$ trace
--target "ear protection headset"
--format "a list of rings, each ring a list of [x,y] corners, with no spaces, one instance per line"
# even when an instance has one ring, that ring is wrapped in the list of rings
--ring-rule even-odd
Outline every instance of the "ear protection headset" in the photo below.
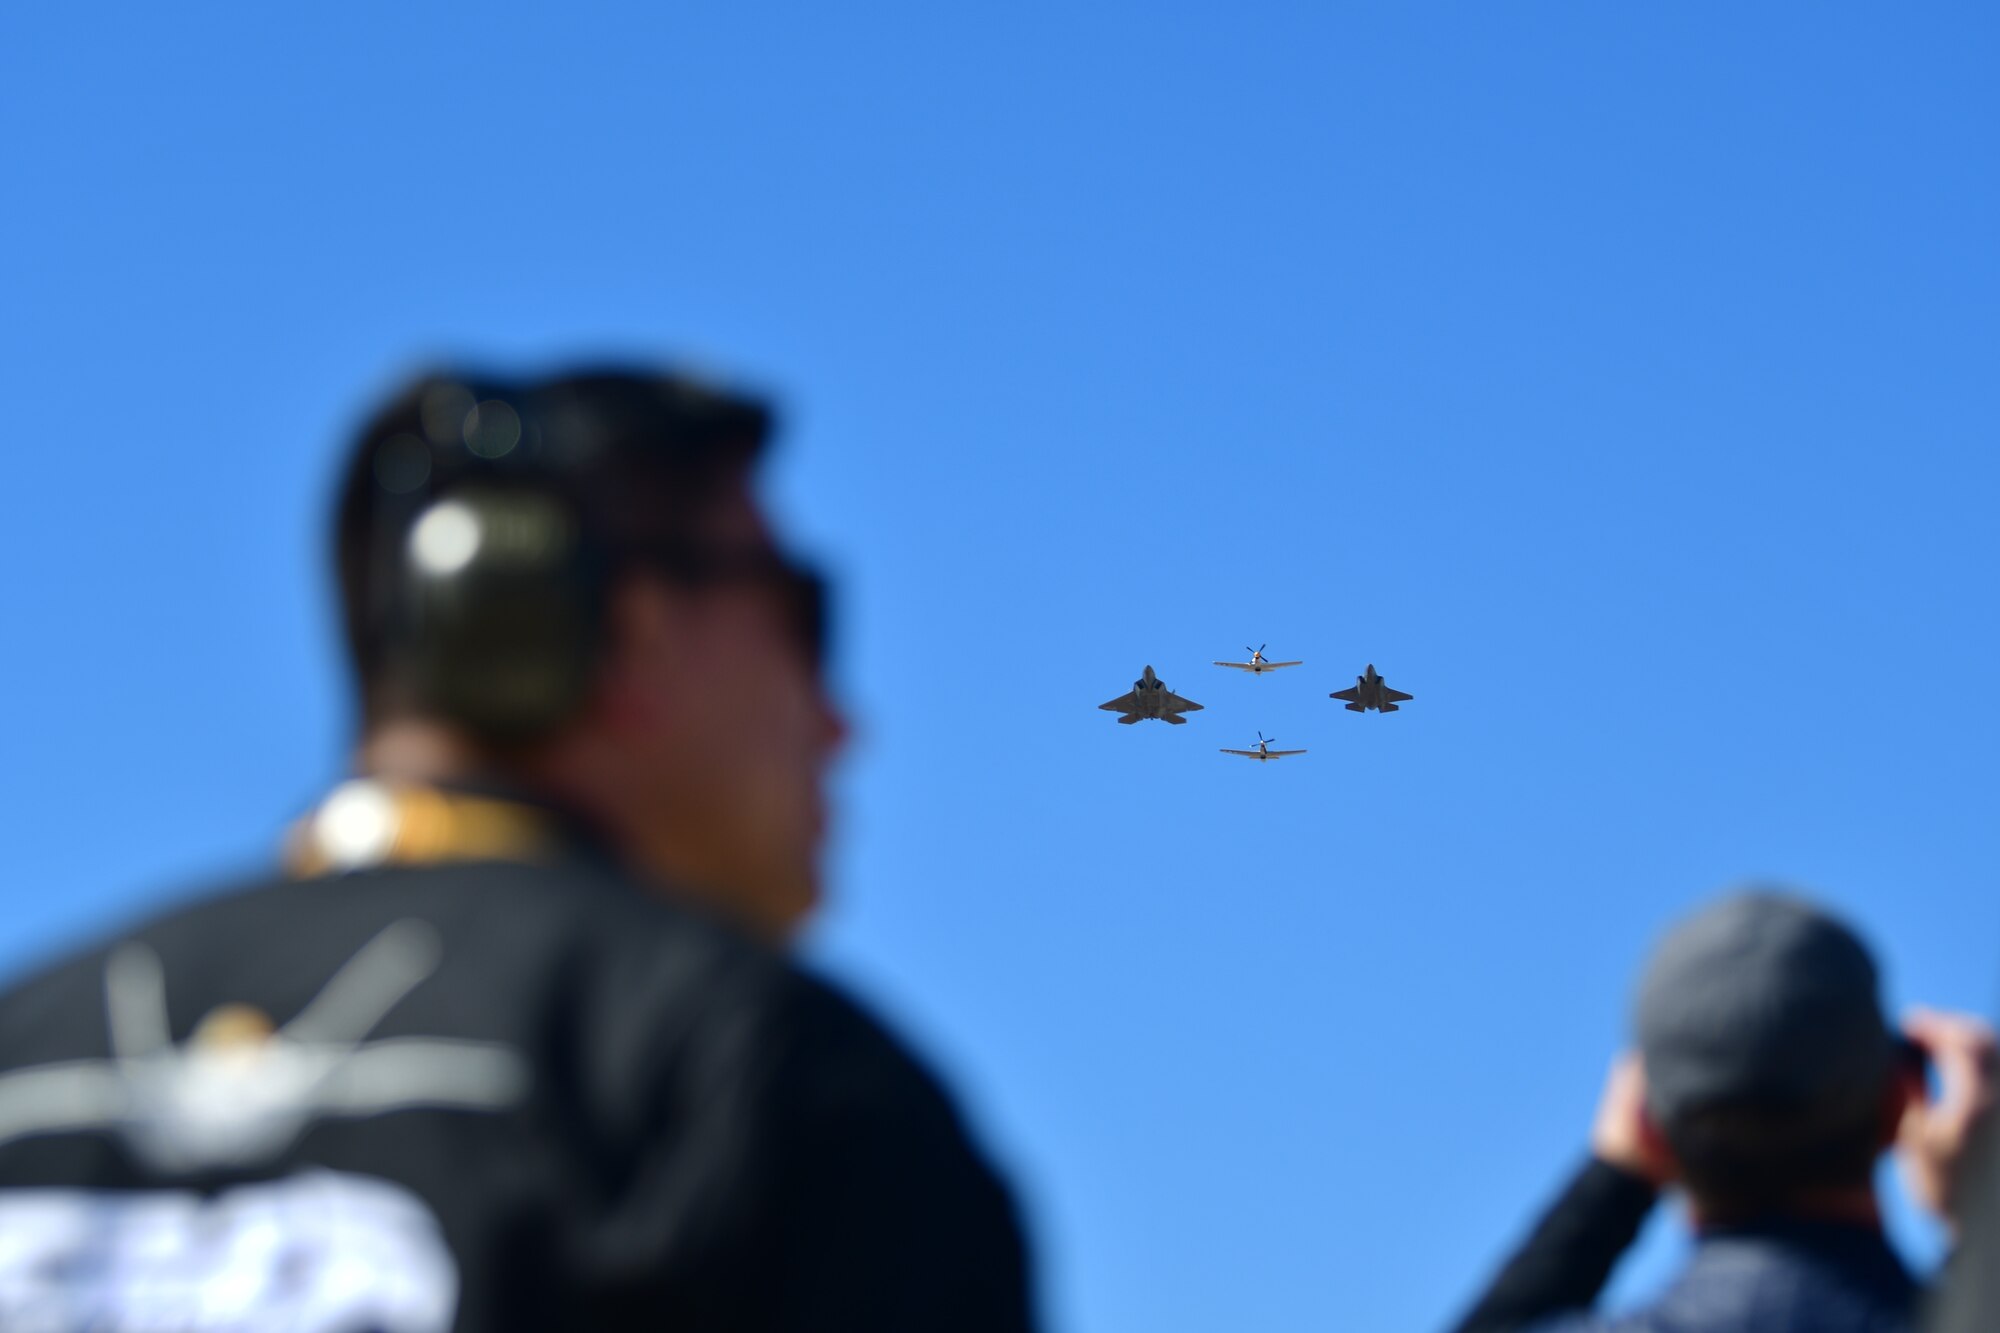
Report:
[[[424,380],[402,402],[393,424],[407,429],[375,432],[359,483],[371,491],[370,611],[381,652],[380,682],[398,706],[452,723],[489,744],[530,742],[572,715],[587,691],[603,634],[604,561],[592,544],[570,484],[537,421],[531,392],[446,378]]]
[[[574,509],[551,490],[485,482],[457,487],[427,505],[411,525],[401,553],[398,642],[404,644],[404,683],[415,705],[494,743],[525,742],[547,732],[574,714],[588,691],[604,638],[604,564]]]
[[[376,433],[363,484],[373,486],[372,579],[384,681],[399,705],[452,723],[489,745],[516,746],[539,739],[575,715],[589,694],[603,651],[612,553],[586,502],[592,489],[618,485],[616,473],[591,474],[618,448],[673,449],[724,430],[761,439],[769,420],[762,404],[712,393],[686,381],[650,376],[597,376],[523,387],[436,377],[420,383],[397,424],[415,428]]]

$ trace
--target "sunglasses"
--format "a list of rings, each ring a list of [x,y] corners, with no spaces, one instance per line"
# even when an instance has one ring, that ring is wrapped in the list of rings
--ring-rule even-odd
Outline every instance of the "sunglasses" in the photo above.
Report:
[[[685,588],[707,588],[740,585],[759,587],[779,608],[791,638],[815,672],[824,669],[830,650],[831,585],[826,576],[813,566],[772,547],[761,545],[730,547],[669,543],[648,545],[629,552],[630,558]]]

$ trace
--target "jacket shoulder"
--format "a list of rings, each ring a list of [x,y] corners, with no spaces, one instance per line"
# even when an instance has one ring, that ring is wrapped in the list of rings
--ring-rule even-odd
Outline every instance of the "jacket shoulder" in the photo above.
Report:
[[[771,961],[750,941],[716,921],[647,895],[641,887],[596,866],[534,866],[495,862],[419,868],[394,867],[311,879],[268,878],[232,883],[119,928],[19,978],[0,993],[0,1066],[106,1054],[106,972],[121,949],[142,952],[157,960],[172,1028],[178,1036],[215,1003],[255,1003],[280,1024],[389,928],[413,923],[434,955],[424,984],[388,1018],[413,1012],[429,1021],[513,1028],[543,1025],[534,1014],[601,1005],[621,1013],[681,1001],[735,973],[748,978],[772,972]],[[631,987],[630,1004],[612,1003],[620,986]]]

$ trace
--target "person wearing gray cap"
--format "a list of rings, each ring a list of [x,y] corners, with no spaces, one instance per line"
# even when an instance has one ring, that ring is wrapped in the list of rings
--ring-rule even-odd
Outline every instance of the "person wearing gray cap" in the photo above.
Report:
[[[1500,1333],[1504,1330],[1717,1333],[1811,1329],[1882,1333],[1914,1327],[1920,1290],[1882,1233],[1873,1180],[1876,1159],[1894,1145],[1913,1196],[1949,1223],[1955,1215],[1951,1184],[1972,1128],[1992,1098],[1993,1033],[1977,1019],[1918,1010],[1897,1034],[1882,1017],[1876,967],[1864,943],[1846,926],[1797,896],[1761,891],[1727,897],[1677,925],[1656,948],[1640,980],[1635,1007],[1636,1048],[1614,1064],[1591,1135],[1591,1157],[1457,1327],[1460,1333]],[[1613,1319],[1592,1312],[1600,1291],[1664,1188],[1682,1188],[1697,1242],[1691,1263],[1654,1305]],[[1926,1066],[1938,1073],[1939,1095],[1928,1096]]]

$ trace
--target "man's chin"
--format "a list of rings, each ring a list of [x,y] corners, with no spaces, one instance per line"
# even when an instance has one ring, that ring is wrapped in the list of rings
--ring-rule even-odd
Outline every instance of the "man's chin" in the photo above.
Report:
[[[775,923],[775,937],[780,944],[793,941],[808,928],[817,915],[823,899],[821,877],[816,866],[804,873],[788,878],[784,890],[775,896],[770,916]]]
[[[731,877],[735,891],[723,895],[732,914],[768,942],[781,947],[790,943],[810,924],[822,902],[822,881],[817,856],[766,845],[754,859],[746,859]]]

